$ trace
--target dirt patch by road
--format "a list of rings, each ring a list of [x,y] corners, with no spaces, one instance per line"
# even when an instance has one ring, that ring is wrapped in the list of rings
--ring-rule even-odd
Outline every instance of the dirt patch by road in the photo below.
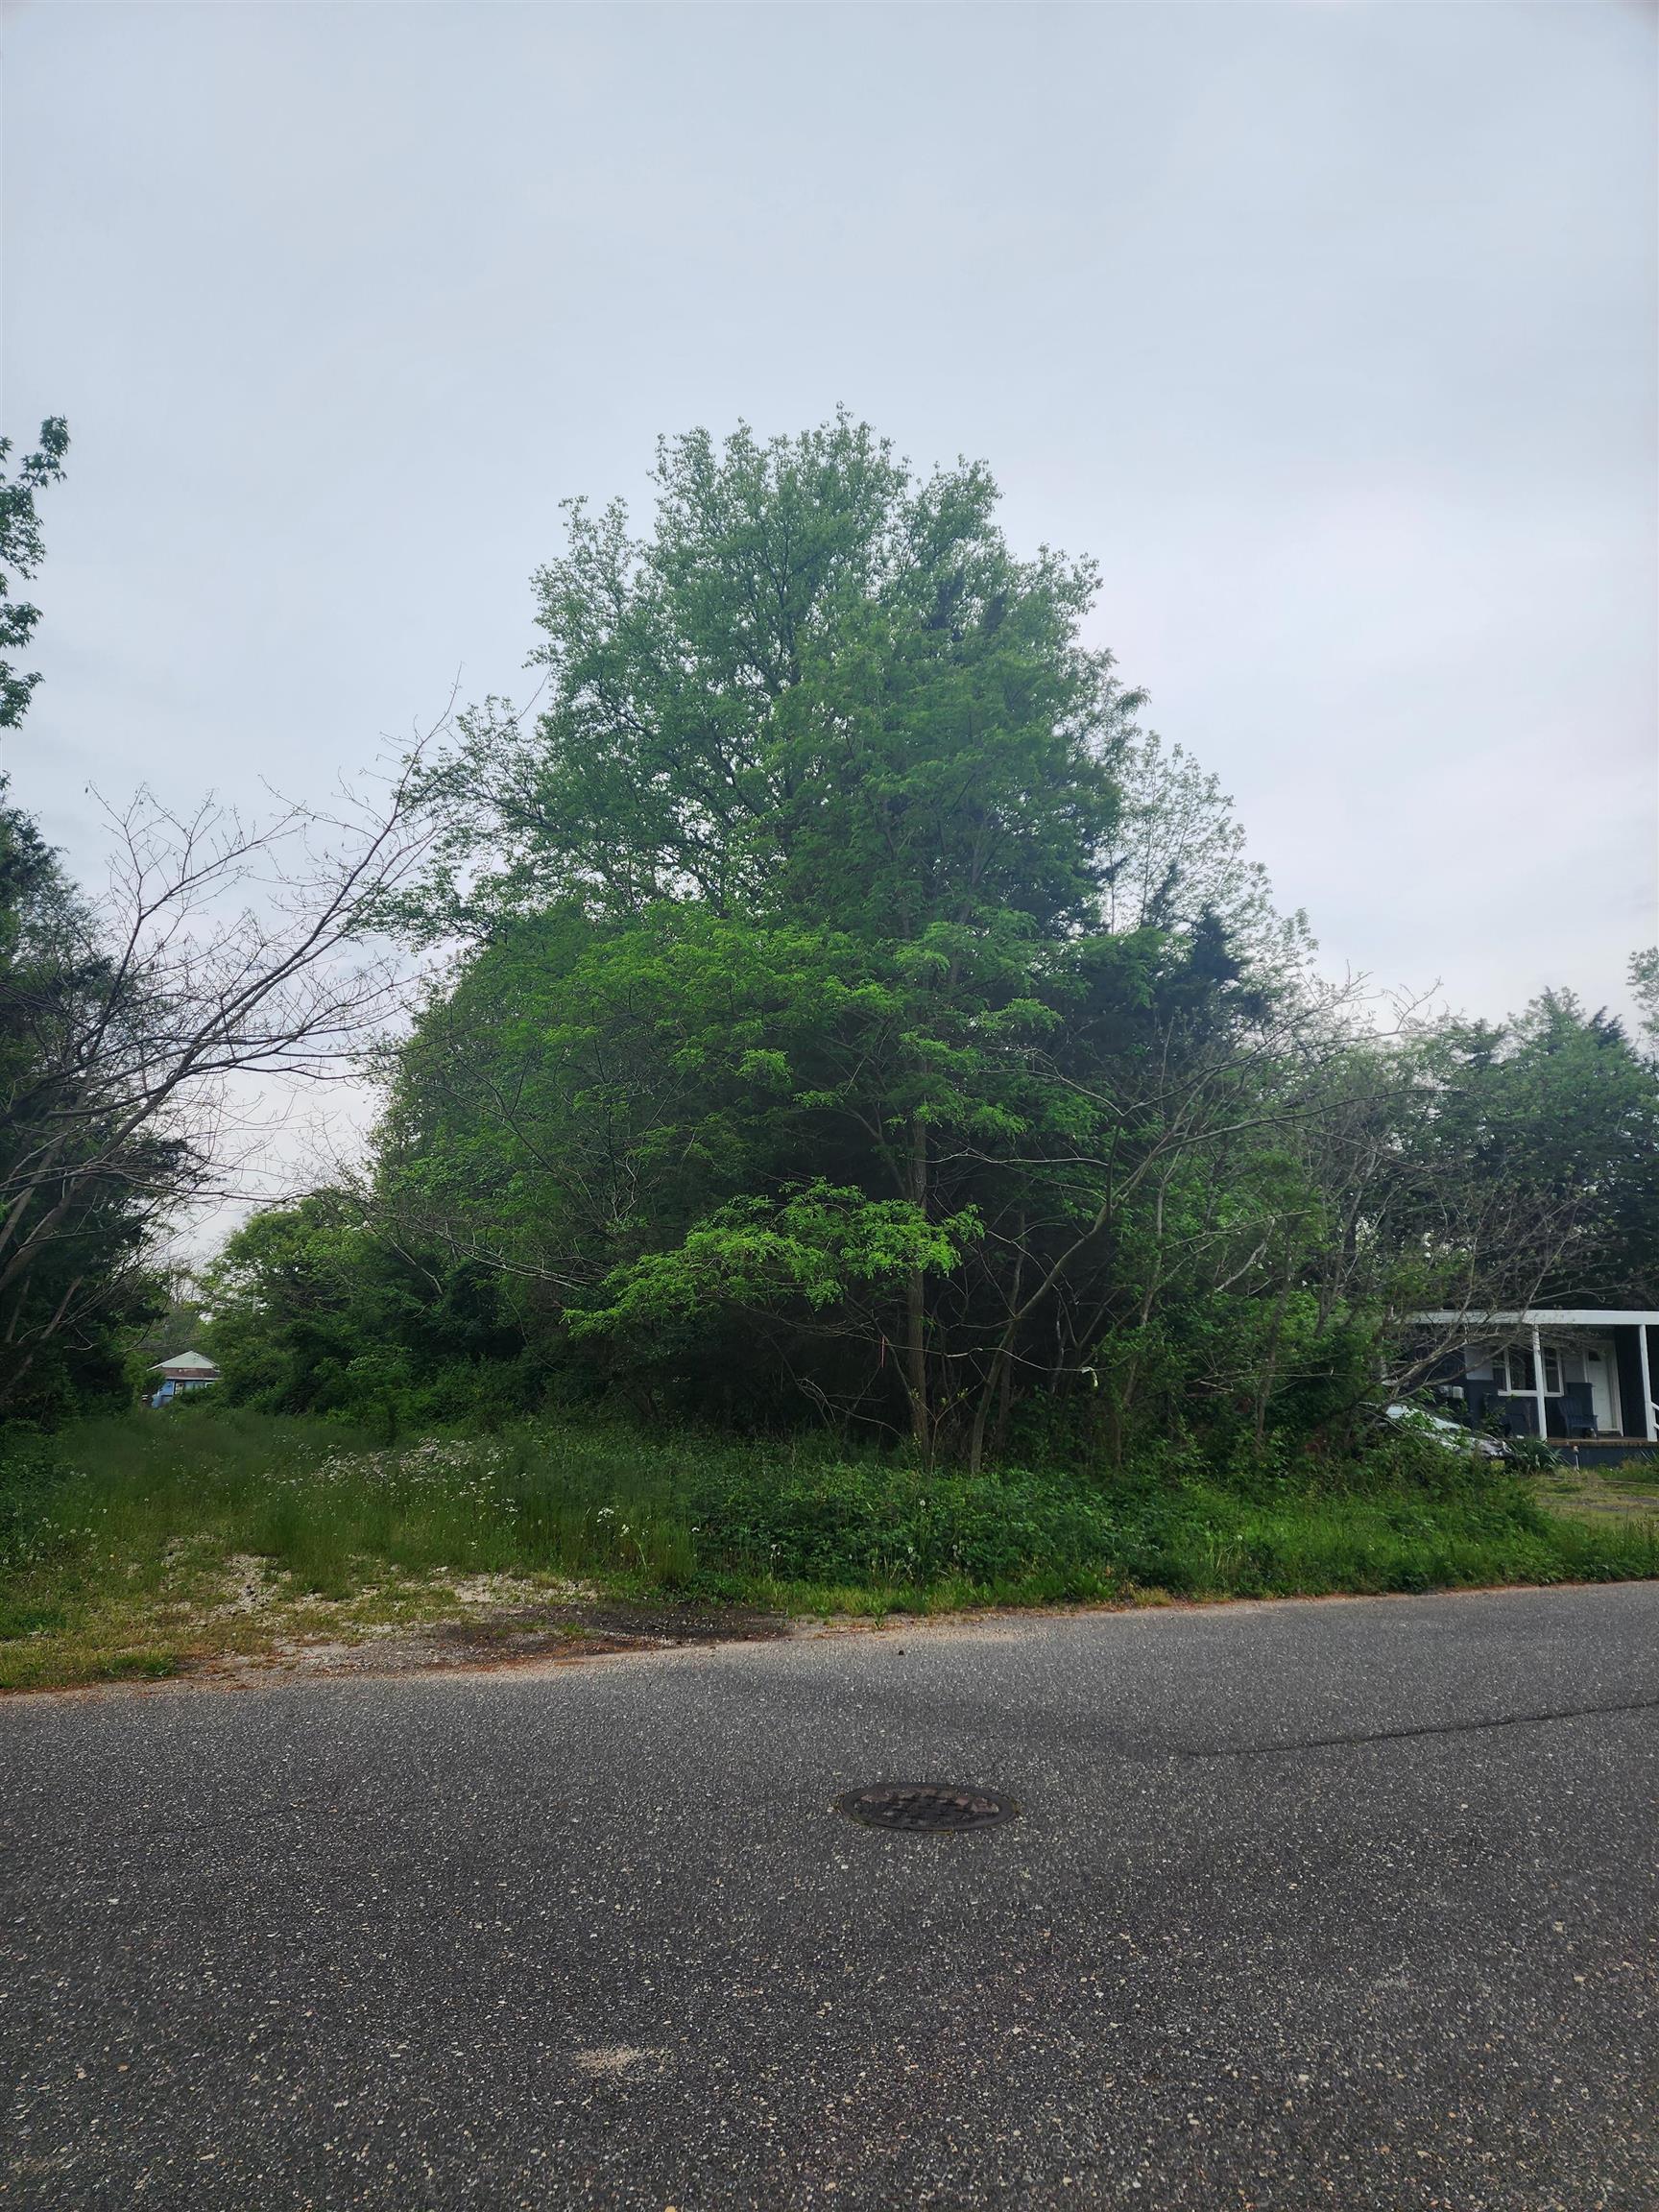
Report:
[[[185,1679],[243,1679],[274,1673],[379,1675],[462,1669],[503,1668],[551,1661],[576,1662],[618,1652],[780,1639],[792,1631],[786,1616],[726,1608],[632,1604],[608,1600],[578,1600],[480,1610],[464,1619],[381,1628],[349,1640],[321,1632],[276,1639],[266,1652],[208,1655],[180,1670]]]

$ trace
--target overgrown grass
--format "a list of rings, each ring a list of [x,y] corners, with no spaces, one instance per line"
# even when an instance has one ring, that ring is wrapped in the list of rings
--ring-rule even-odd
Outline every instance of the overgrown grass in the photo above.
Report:
[[[543,1421],[487,1436],[436,1435],[391,1447],[338,1426],[198,1407],[80,1424],[48,1444],[13,1437],[0,1454],[0,1688],[167,1672],[210,1650],[257,1649],[276,1629],[421,1618],[455,1610],[454,1576],[505,1575],[530,1584],[577,1579],[616,1595],[730,1599],[812,1613],[1119,1599],[1394,1591],[1659,1575],[1659,1519],[1595,1525],[1546,1510],[1527,1482],[1489,1469],[1385,1456],[1311,1479],[1254,1469],[1228,1482],[1173,1465],[1117,1481],[1070,1470],[930,1471],[877,1455]],[[232,1588],[251,1561],[280,1604],[236,1606]]]

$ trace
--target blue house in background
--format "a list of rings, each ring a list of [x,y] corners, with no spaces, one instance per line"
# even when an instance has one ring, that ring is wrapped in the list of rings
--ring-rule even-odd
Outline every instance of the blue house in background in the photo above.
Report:
[[[217,1383],[220,1380],[220,1370],[208,1358],[193,1350],[181,1353],[153,1366],[150,1372],[162,1377],[159,1385],[151,1393],[148,1402],[153,1407],[170,1404],[178,1396]]]
[[[1430,1385],[1444,1409],[1477,1428],[1542,1438],[1585,1460],[1613,1460],[1652,1451],[1659,1442],[1659,1408],[1655,1403],[1655,1379],[1659,1374],[1659,1311],[1575,1309],[1534,1309],[1492,1312],[1425,1311],[1411,1316],[1418,1325],[1456,1333],[1457,1340],[1431,1371]]]

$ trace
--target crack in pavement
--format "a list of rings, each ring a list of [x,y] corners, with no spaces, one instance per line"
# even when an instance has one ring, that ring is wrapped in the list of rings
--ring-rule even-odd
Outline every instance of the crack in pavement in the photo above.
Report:
[[[1659,1697],[1605,1704],[1555,1709],[1533,1713],[1391,1728],[1263,1744],[1196,1748],[1185,1747],[1180,1755],[1199,1761],[1262,1757],[1321,1748],[1355,1747],[1370,1743],[1526,1726],[1577,1719],[1659,1710]]]

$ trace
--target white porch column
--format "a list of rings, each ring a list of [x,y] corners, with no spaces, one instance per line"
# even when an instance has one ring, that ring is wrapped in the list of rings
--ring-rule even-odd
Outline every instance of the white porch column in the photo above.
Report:
[[[1542,1440],[1547,1438],[1547,1404],[1540,1329],[1535,1323],[1530,1326],[1531,1351],[1534,1368],[1534,1389],[1538,1436]]]
[[[1638,1348],[1640,1380],[1643,1399],[1643,1434],[1648,1442],[1659,1441],[1659,1429],[1657,1429],[1647,1344],[1647,1325],[1639,1321],[1636,1327]]]

